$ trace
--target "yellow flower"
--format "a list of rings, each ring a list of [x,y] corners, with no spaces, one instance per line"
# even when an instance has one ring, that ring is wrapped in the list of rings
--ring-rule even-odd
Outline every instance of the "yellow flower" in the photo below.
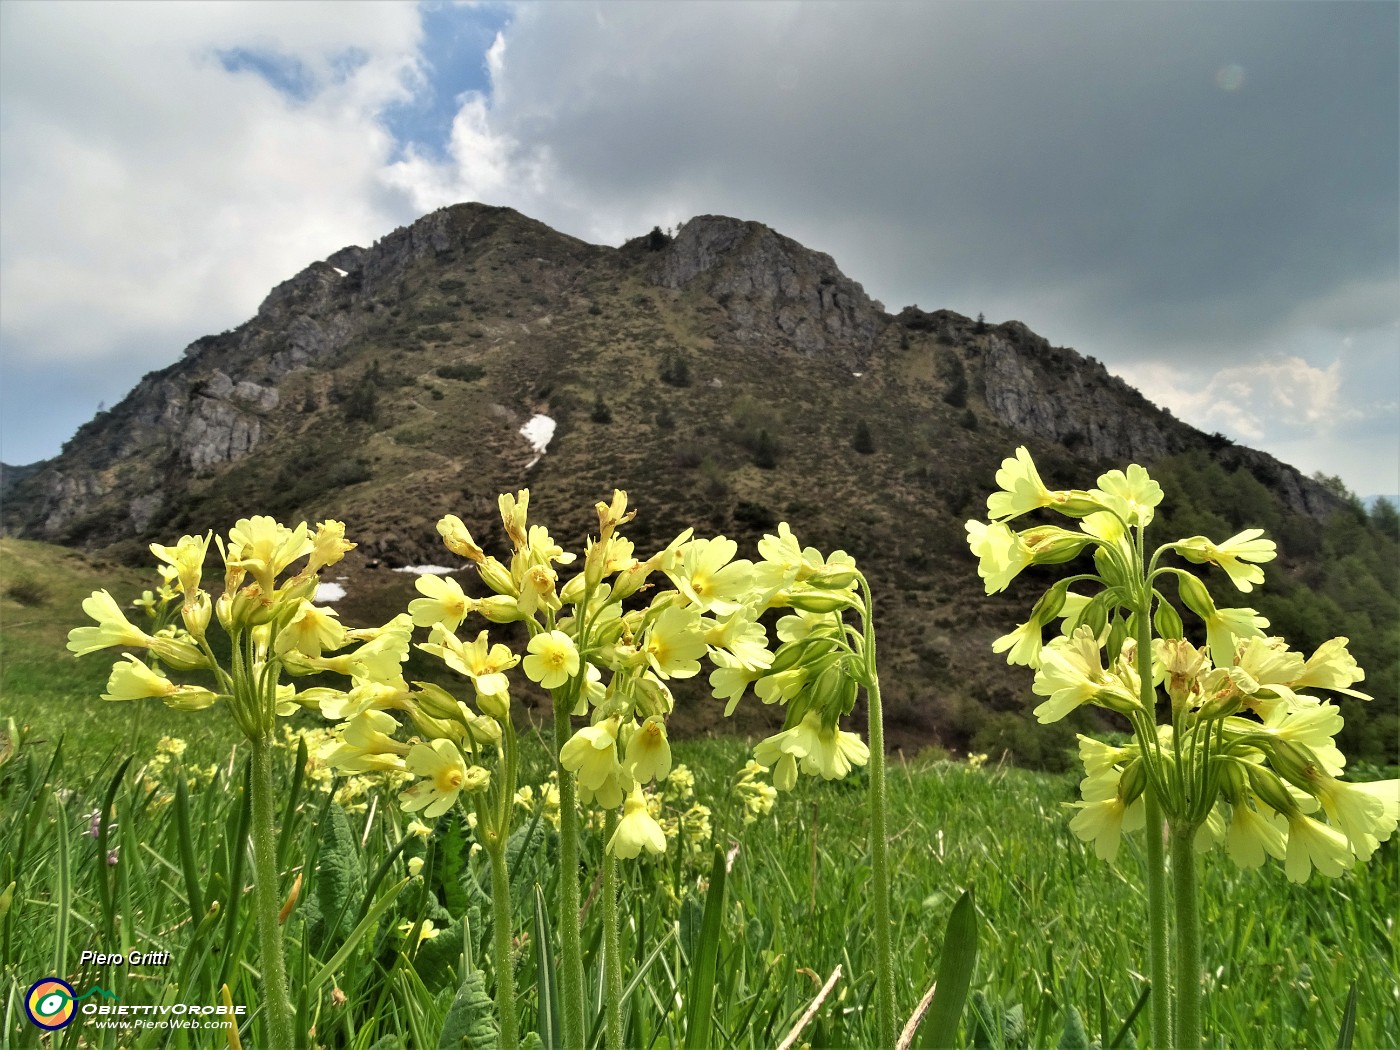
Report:
[[[475,543],[465,525],[458,516],[449,514],[441,518],[437,524],[437,529],[449,551],[477,563],[483,562],[486,556],[482,548]]]
[[[436,739],[427,744],[414,744],[406,756],[404,764],[408,771],[426,779],[419,781],[398,796],[407,812],[422,812],[423,816],[430,819],[440,816],[454,804],[460,792],[484,789],[489,781],[489,772],[481,767],[468,768],[455,744],[445,739]]]
[[[824,727],[819,711],[809,711],[798,725],[766,739],[754,747],[754,759],[762,765],[780,766],[784,760],[797,763],[797,768],[809,775],[819,775],[828,780],[842,778],[855,766],[865,765],[869,756],[868,747],[856,735],[844,732],[835,727]],[[783,769],[781,775],[775,773],[775,784],[781,791],[791,786],[795,769]]]
[[[1025,623],[1020,624],[1011,632],[996,639],[992,645],[992,652],[997,653],[1009,651],[1007,658],[1008,664],[1028,666],[1034,668],[1038,665],[1043,644],[1043,625],[1033,617]]]
[[[1314,866],[1325,877],[1338,877],[1354,863],[1352,851],[1345,836],[1340,832],[1298,811],[1288,814],[1288,835],[1285,860],[1285,872],[1291,881],[1299,883],[1306,882]]]
[[[1112,470],[1099,477],[1097,489],[1090,490],[1089,496],[1115,513],[1129,525],[1143,527],[1147,526],[1153,520],[1153,510],[1161,501],[1164,495],[1159,484],[1150,478],[1144,467],[1132,463],[1125,474],[1122,470]]]
[[[230,531],[228,548],[224,550],[224,559],[227,566],[244,570],[253,575],[263,595],[270,596],[275,589],[275,578],[293,562],[312,551],[314,547],[305,522],[300,523],[293,529],[283,526],[271,517],[259,515],[251,518],[240,519]]]
[[[664,780],[671,771],[671,754],[664,721],[657,716],[647,717],[643,725],[633,732],[627,744],[624,767],[638,783],[646,783],[653,779]]]
[[[653,854],[663,854],[666,849],[666,839],[661,827],[650,813],[647,800],[639,785],[634,784],[624,804],[624,813],[613,836],[606,845],[607,851],[622,859],[636,858],[644,849]]]
[[[1053,639],[1042,651],[1040,663],[1033,682],[1032,691],[1037,695],[1050,698],[1035,708],[1033,713],[1042,724],[1049,724],[1062,718],[1081,705],[1092,700],[1106,685],[1110,677],[1103,668],[1098,642],[1089,626],[1080,626],[1071,636]]]
[[[1263,637],[1263,629],[1270,625],[1269,621],[1250,608],[1217,609],[1212,606],[1205,618],[1208,648],[1213,662],[1218,666],[1228,666],[1232,664],[1239,640]]]
[[[763,672],[746,669],[739,660],[723,649],[711,650],[710,657],[715,666],[708,679],[712,694],[718,699],[726,700],[725,717],[731,715],[747,690],[748,686],[761,677]]]
[[[405,829],[405,834],[415,835],[423,839],[430,837],[433,831],[432,827],[423,823],[414,817],[408,824]]]
[[[115,663],[107,684],[107,692],[101,699],[112,701],[159,697],[171,708],[183,711],[198,711],[209,707],[219,698],[218,694],[196,686],[178,685],[154,671],[131,654],[123,654],[128,663]]]
[[[679,566],[663,569],[677,589],[701,611],[724,616],[742,607],[753,585],[753,564],[746,560],[733,560],[738,548],[737,543],[722,536],[711,539],[696,539],[685,544]]]
[[[562,632],[556,630],[538,634],[529,641],[527,649],[530,654],[524,658],[522,666],[526,676],[546,689],[553,689],[562,686],[579,671],[580,657],[572,639]]]
[[[737,662],[738,666],[757,671],[771,667],[774,654],[768,650],[766,630],[762,624],[753,618],[754,614],[752,608],[744,607],[719,620],[706,620],[705,641],[711,648],[711,656],[718,650],[727,651]]]
[[[318,606],[302,598],[297,612],[277,636],[274,649],[279,655],[294,650],[311,657],[320,657],[323,650],[336,650],[348,643],[346,629],[340,622],[334,609]]]
[[[318,524],[316,532],[312,539],[312,547],[307,565],[301,575],[309,576],[341,561],[346,553],[355,548],[357,544],[344,540],[345,526],[343,522],[329,519]]]
[[[564,768],[575,774],[581,787],[596,793],[605,791],[608,798],[614,793],[606,788],[610,780],[615,782],[623,771],[617,756],[617,736],[620,719],[610,718],[596,725],[583,728],[573,734],[560,751],[560,761]],[[620,790],[617,799],[612,805],[621,803]],[[609,805],[599,794],[603,805]]]
[[[528,546],[528,536],[526,530],[526,525],[530,493],[528,489],[521,489],[514,498],[508,494],[501,494],[498,499],[498,505],[506,532],[517,550]]]
[[[699,658],[706,653],[707,646],[705,638],[700,629],[700,616],[694,607],[683,608],[673,605],[662,612],[650,625],[643,646],[649,665],[661,678],[691,678],[700,671]]]
[[[322,756],[327,765],[353,772],[387,769],[400,769],[404,767],[403,757],[411,750],[410,746],[393,739],[392,735],[398,728],[397,720],[385,712],[373,709],[360,712],[341,727],[338,745]]]
[[[996,482],[1001,490],[990,495],[987,500],[988,516],[993,520],[1013,517],[1054,503],[1054,497],[1041,480],[1029,451],[1022,445],[1017,449],[1014,457],[1005,459],[996,474]]]
[[[455,579],[431,574],[417,576],[414,587],[426,597],[412,600],[407,607],[415,626],[430,627],[440,623],[448,631],[455,631],[471,610],[473,603],[465,594]]]
[[[150,635],[131,624],[112,596],[106,590],[97,590],[81,603],[83,610],[98,623],[97,627],[88,626],[75,628],[69,632],[67,648],[79,656],[87,655],[100,649],[114,646],[149,647],[153,641]]]
[[[152,543],[149,548],[156,557],[174,568],[178,575],[181,591],[188,599],[192,599],[200,589],[202,568],[213,533],[207,533],[202,537],[188,535],[181,538],[173,548]]]
[[[965,525],[971,550],[979,559],[978,573],[983,579],[986,594],[991,594],[1004,590],[1015,577],[1033,561],[1034,553],[1009,527],[1002,523],[987,524],[971,519]]]
[[[1291,684],[1295,689],[1320,688],[1366,700],[1373,699],[1369,695],[1350,688],[1351,684],[1364,680],[1365,674],[1347,649],[1348,639],[1344,637],[1337,637],[1324,642],[1305,663],[1301,673]]]
[[[1093,841],[1098,858],[1111,863],[1115,860],[1123,833],[1141,829],[1145,823],[1145,808],[1140,800],[1128,805],[1115,793],[1112,797],[1096,801],[1082,801],[1071,804],[1079,811],[1070,823],[1071,831],[1084,842]]]
[[[1263,529],[1246,529],[1217,546],[1204,536],[1189,537],[1172,545],[1184,558],[1196,564],[1211,563],[1223,568],[1239,591],[1246,592],[1264,581],[1264,574],[1257,564],[1273,560],[1277,554],[1273,540],[1262,539]]]
[[[1343,782],[1328,776],[1317,776],[1312,782],[1327,817],[1346,837],[1357,858],[1363,862],[1369,859],[1381,841],[1389,839],[1400,817],[1400,779],[1355,784]]]
[[[1239,867],[1247,869],[1260,867],[1264,863],[1266,853],[1282,861],[1286,855],[1285,831],[1279,826],[1277,815],[1259,802],[1257,810],[1242,800],[1231,805],[1231,817],[1226,839],[1226,846],[1229,856]]]

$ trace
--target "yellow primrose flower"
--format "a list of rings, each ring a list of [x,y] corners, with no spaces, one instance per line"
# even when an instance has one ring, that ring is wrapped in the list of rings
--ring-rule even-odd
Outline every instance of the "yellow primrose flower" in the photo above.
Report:
[[[1103,667],[1098,641],[1089,627],[1083,625],[1068,637],[1056,638],[1044,647],[1032,687],[1033,693],[1049,698],[1036,707],[1033,712],[1042,724],[1049,724],[1062,718],[1081,705],[1090,701],[1108,684],[1110,677]]]
[[[1291,882],[1305,883],[1314,867],[1325,877],[1338,877],[1354,863],[1353,853],[1343,833],[1304,814],[1297,810],[1287,816],[1288,830],[1284,871]]]
[[[1191,537],[1170,545],[1188,560],[1196,564],[1211,563],[1223,568],[1239,591],[1246,592],[1264,581],[1264,575],[1258,564],[1273,560],[1277,554],[1273,540],[1262,539],[1263,529],[1246,529],[1217,546],[1204,536]]]
[[[647,783],[654,778],[659,781],[667,778],[671,771],[671,754],[664,721],[658,717],[652,716],[633,732],[627,744],[624,767],[638,783]]]
[[[984,579],[985,593],[992,594],[1004,590],[1015,577],[1034,560],[1034,553],[1007,525],[1001,523],[987,524],[971,519],[965,526],[972,553],[979,558],[978,574]]]
[[[1324,642],[1305,663],[1300,675],[1290,683],[1294,689],[1319,688],[1365,700],[1373,699],[1370,695],[1351,689],[1351,684],[1365,680],[1365,674],[1347,649],[1348,639],[1344,637],[1337,637]]]
[[[275,578],[297,559],[311,552],[314,546],[305,522],[301,522],[292,530],[268,516],[259,515],[251,518],[239,519],[229,533],[229,545],[224,555],[226,565],[245,570],[253,576],[264,595],[271,595],[275,589]]]
[[[340,562],[346,553],[355,548],[356,544],[345,540],[345,526],[343,522],[329,519],[318,524],[316,532],[312,538],[312,545],[308,564],[300,575],[311,576],[325,568]]]
[[[1207,645],[1213,662],[1218,666],[1229,666],[1233,661],[1240,640],[1263,637],[1263,629],[1270,625],[1270,621],[1252,609],[1246,608],[1219,609],[1213,607],[1205,618]]]
[[[828,780],[842,778],[855,766],[865,765],[869,756],[868,746],[857,736],[834,727],[824,727],[819,711],[809,711],[798,725],[766,739],[754,747],[754,759],[761,764],[774,767],[786,759],[796,762],[801,771],[809,775],[819,775]],[[775,772],[775,784],[782,790],[783,786]],[[784,770],[783,781],[789,781],[789,773]]]
[[[1011,632],[996,639],[991,646],[994,653],[1008,652],[1007,664],[1027,666],[1033,668],[1038,666],[1041,650],[1043,646],[1043,625],[1033,617],[1025,623],[1020,624]]]
[[[102,695],[102,700],[115,701],[159,697],[173,707],[184,710],[200,710],[214,704],[218,694],[197,687],[178,685],[149,667],[132,654],[122,654],[125,661],[115,663],[107,683],[107,692]]]
[[[735,657],[724,649],[715,649],[710,652],[711,661],[715,666],[708,678],[712,694],[718,699],[726,700],[725,717],[731,716],[750,685],[764,675],[762,671],[748,669]]]
[[[514,547],[518,550],[528,546],[528,535],[526,531],[526,524],[530,494],[529,489],[522,489],[514,497],[507,493],[501,494],[498,498],[498,504],[504,527]]]
[[[442,930],[437,929],[431,919],[425,919],[419,928],[418,941],[430,940],[436,938]],[[398,925],[399,932],[407,935],[411,933],[415,925],[412,920]]]
[[[190,535],[184,536],[173,547],[152,543],[148,547],[156,557],[173,568],[178,576],[181,592],[188,598],[192,598],[200,589],[202,568],[213,533],[208,533],[201,537]]]
[[[580,729],[565,744],[560,752],[560,763],[567,769],[575,774],[581,786],[595,792],[600,791],[608,780],[615,780],[622,771],[617,755],[618,718],[609,718],[598,724]]]
[[[733,560],[739,545],[720,535],[712,539],[694,539],[684,546],[679,566],[664,570],[675,587],[702,612],[726,615],[740,609],[753,585],[754,572],[752,562],[743,559]]]
[[[477,563],[482,562],[486,556],[483,550],[472,538],[470,533],[460,518],[450,514],[442,517],[437,524],[437,530],[442,537],[444,544],[449,551]]]
[[[1382,841],[1388,840],[1400,819],[1400,779],[1356,784],[1346,783],[1325,775],[1317,775],[1311,783],[1330,822],[1345,835],[1355,856],[1363,862],[1368,860]]]
[[[1100,476],[1097,489],[1090,490],[1090,497],[1115,513],[1130,526],[1146,527],[1153,520],[1153,510],[1162,500],[1163,492],[1159,484],[1150,478],[1145,468],[1137,464],[1130,464],[1126,473],[1120,470],[1112,470]]]
[[[348,638],[346,628],[338,621],[338,615],[334,609],[317,606],[305,599],[300,599],[298,611],[278,634],[274,648],[279,655],[294,650],[311,657],[321,657],[323,650],[336,650],[347,644]]]
[[[1280,827],[1278,815],[1258,801],[1256,809],[1241,800],[1231,806],[1231,817],[1226,838],[1227,853],[1240,868],[1249,869],[1261,867],[1267,854],[1284,861],[1286,854],[1285,831]]]
[[[456,745],[445,739],[436,739],[428,743],[414,744],[405,757],[404,764],[408,771],[426,779],[419,781],[398,796],[407,812],[422,812],[423,816],[430,819],[440,816],[454,804],[460,792],[484,789],[489,781],[489,772],[483,768],[474,766],[469,769]]]
[[[455,579],[431,574],[422,574],[415,581],[415,588],[426,597],[412,600],[408,605],[408,612],[417,627],[430,627],[440,623],[449,632],[455,631],[471,610],[475,602],[467,597]]]
[[[653,854],[663,854],[666,849],[666,839],[661,827],[652,816],[648,807],[648,802],[639,785],[634,783],[624,805],[624,812],[612,837],[605,848],[615,856],[624,859],[636,858],[644,849]]]
[[[150,635],[131,624],[117,603],[106,590],[97,590],[81,603],[83,610],[98,623],[96,627],[85,626],[72,629],[68,636],[67,648],[79,656],[87,655],[106,647],[125,646],[145,648],[150,646],[154,640]]]
[[[407,869],[410,877],[418,877],[421,873],[425,863],[424,857],[411,857],[407,864]]]
[[[408,824],[405,829],[405,833],[411,835],[415,835],[425,840],[432,835],[433,828],[414,817]]]
[[[530,654],[523,659],[522,666],[526,676],[546,689],[553,689],[564,685],[580,669],[580,657],[572,639],[561,631],[555,630],[538,634],[529,641],[527,649]]]
[[[394,740],[391,734],[397,731],[398,723],[391,715],[379,710],[366,710],[356,715],[339,728],[339,740],[337,745],[322,756],[327,765],[353,772],[403,768],[403,758],[411,749],[410,745]]]
[[[408,658],[413,626],[411,618],[405,613],[401,613],[381,628],[372,632],[372,637],[357,649],[352,652],[329,658],[308,658],[308,663],[315,667],[358,679],[371,681],[400,688],[405,687],[400,667]]]
[[[1004,460],[996,474],[996,482],[1001,490],[990,495],[987,500],[988,516],[993,520],[1014,517],[1054,503],[1054,495],[1042,482],[1029,451],[1022,446],[1017,448],[1015,456]]]
[[[767,649],[767,635],[763,624],[753,618],[753,609],[744,607],[719,620],[705,620],[704,638],[712,657],[716,650],[725,650],[736,660],[738,666],[757,671],[770,667],[773,660],[773,653]]]
[[[1083,842],[1093,841],[1099,858],[1110,863],[1114,861],[1124,832],[1140,830],[1145,824],[1145,807],[1140,799],[1128,805],[1115,793],[1112,797],[1093,802],[1083,801],[1071,804],[1079,811],[1070,823],[1071,831]]]
[[[700,672],[699,658],[707,652],[707,643],[701,631],[699,612],[693,607],[684,608],[673,605],[662,612],[650,625],[643,646],[649,665],[661,678],[691,678]]]

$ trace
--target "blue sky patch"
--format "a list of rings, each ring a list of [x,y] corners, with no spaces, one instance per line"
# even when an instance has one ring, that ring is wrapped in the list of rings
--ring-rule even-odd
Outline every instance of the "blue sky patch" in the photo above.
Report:
[[[411,145],[423,154],[438,160],[446,158],[453,120],[460,107],[458,99],[466,92],[490,93],[491,86],[485,56],[499,32],[511,22],[507,5],[464,5],[430,2],[418,5],[424,34],[420,50],[426,82],[411,101],[389,107],[380,117],[401,151]]]
[[[223,68],[230,73],[249,72],[254,73],[283,95],[296,102],[305,102],[313,98],[324,85],[311,67],[299,57],[270,50],[238,47],[216,51],[216,55]],[[331,83],[341,83],[368,61],[369,55],[361,49],[352,48],[329,56],[328,63],[332,77]]]

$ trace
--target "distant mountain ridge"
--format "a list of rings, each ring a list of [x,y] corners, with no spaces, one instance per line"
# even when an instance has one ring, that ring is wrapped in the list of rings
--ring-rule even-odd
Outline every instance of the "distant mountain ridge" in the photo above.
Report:
[[[366,247],[346,247],[276,286],[244,325],[194,341],[173,364],[145,376],[125,399],[83,426],[52,461],[3,471],[3,532],[135,557],[148,541],[227,526],[246,513],[345,520],[358,543],[351,568],[443,562],[434,522],[452,512],[494,544],[496,493],[531,486],[533,512],[567,545],[579,544],[593,521],[592,503],[624,487],[642,511],[629,532],[642,550],[663,544],[685,525],[726,534],[748,546],[783,519],[808,543],[851,550],[879,584],[894,693],[892,720],[912,739],[972,740],[977,711],[1021,712],[1027,682],[988,653],[989,642],[1024,616],[1021,599],[984,598],[964,542],[963,520],[981,515],[999,461],[1029,443],[1053,486],[1085,485],[1106,467],[1184,461],[1248,480],[1300,537],[1347,505],[1336,493],[1268,455],[1198,431],[1153,405],[1096,361],[1047,341],[1016,321],[987,325],[948,310],[888,312],[830,259],[756,222],[709,215],[611,247],[586,244],[508,209],[468,203],[438,210]],[[540,459],[521,426],[537,413],[557,426]]]

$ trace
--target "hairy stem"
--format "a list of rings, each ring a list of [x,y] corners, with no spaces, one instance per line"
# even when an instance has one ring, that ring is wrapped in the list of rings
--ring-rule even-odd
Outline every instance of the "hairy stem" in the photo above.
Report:
[[[276,835],[273,798],[274,794],[270,736],[250,738],[251,752],[250,804],[257,929],[259,938],[268,1046],[289,1047],[295,1045],[293,1013],[288,991],[279,917],[280,891],[276,860]]]
[[[1168,950],[1169,927],[1167,879],[1162,829],[1163,825],[1161,808],[1151,788],[1144,796],[1146,815],[1145,831],[1148,904],[1149,948],[1149,971],[1151,983],[1150,1016],[1153,1048],[1172,1048],[1171,1015],[1172,998]]]
[[[623,1050],[622,1008],[623,986],[618,907],[616,857],[610,852],[606,852],[603,860],[604,958],[606,987],[605,1002],[605,1047],[609,1050]],[[619,818],[615,810],[609,810],[605,818],[604,840],[610,842],[617,829]]]
[[[1201,1044],[1202,1032],[1201,1012],[1202,996],[1200,941],[1197,893],[1197,874],[1194,844],[1195,827],[1185,822],[1173,822],[1171,826],[1170,845],[1175,913],[1175,1046],[1181,1050],[1198,1050]]]
[[[507,867],[507,839],[503,833],[493,837],[487,849],[491,871],[491,890],[493,914],[493,944],[496,975],[496,999],[500,1029],[499,1050],[516,1050],[518,1043],[518,1029],[516,1012],[514,966],[512,944],[513,925],[509,879]]]
[[[563,979],[560,988],[560,1017],[564,1046],[584,1047],[586,1036],[584,1013],[584,979],[580,933],[579,838],[575,781],[572,773],[563,766],[559,757],[570,736],[570,704],[556,701],[554,713],[554,743],[560,805],[560,910],[559,925],[561,962]]]
[[[876,647],[873,620],[873,601],[868,584],[862,577],[861,583],[865,598],[864,651],[868,705],[868,742],[870,753],[870,843],[874,906],[876,961],[876,1008],[878,1045],[892,1047],[896,1045],[898,1031],[896,1027],[887,848],[886,792],[882,702],[876,667]]]

